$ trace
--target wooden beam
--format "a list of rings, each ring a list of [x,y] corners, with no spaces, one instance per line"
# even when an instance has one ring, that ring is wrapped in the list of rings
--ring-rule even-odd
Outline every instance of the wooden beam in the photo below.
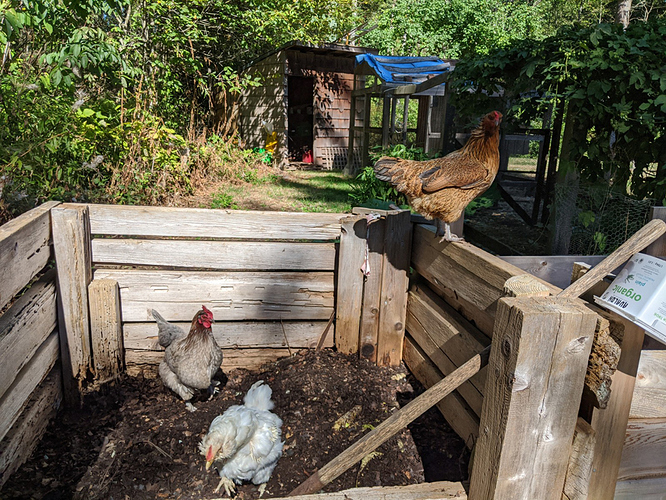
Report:
[[[118,284],[115,280],[100,280],[92,280],[88,290],[90,309],[91,339],[95,378],[95,383],[103,383],[118,378],[124,370],[124,352],[120,300]]]
[[[55,270],[51,270],[44,275],[0,317],[0,365],[0,397],[2,397],[14,381],[20,371],[30,360],[49,335],[55,330],[57,323],[56,292],[55,287]]]
[[[385,249],[386,219],[379,219],[367,225],[367,264],[369,271],[364,283],[360,331],[360,346],[359,350],[360,356],[374,363],[377,363],[377,355],[380,321],[380,313],[382,298],[382,283]]]
[[[561,499],[588,358],[597,316],[580,303],[553,297],[518,297],[501,299],[497,310],[491,355],[488,370],[494,376],[487,378],[480,425],[481,432],[476,446],[470,486],[470,495],[477,499],[510,498]]]
[[[642,350],[639,363],[630,411],[630,418],[642,419],[649,418],[661,418],[666,417],[666,350]]]
[[[50,210],[60,202],[47,202],[23,214],[0,227],[0,268],[3,272],[2,286],[0,286],[0,309],[10,302],[14,295],[27,285],[36,274],[43,269],[50,257],[51,228],[50,215]]]
[[[80,393],[91,368],[91,354],[87,287],[92,280],[89,211],[86,205],[63,204],[51,210],[51,218],[54,250],[56,262],[59,305],[59,317],[60,343],[64,374],[65,398],[69,405],[79,404]]]
[[[385,221],[386,225],[382,271],[379,318],[379,331],[377,345],[377,363],[381,366],[398,366],[402,359],[402,349],[404,336],[407,304],[407,291],[409,283],[409,272],[412,226],[410,220],[410,210],[405,210],[398,213],[387,215]]]
[[[557,256],[500,256],[502,260],[515,266],[531,274],[560,288],[566,288],[571,282],[571,275],[573,267],[576,262],[588,263],[591,267],[597,264],[606,257],[602,255],[594,256],[577,256],[573,255],[561,256]]]
[[[203,303],[213,312],[215,319],[220,321],[245,320],[327,320],[333,311],[334,299],[334,276],[332,272],[216,272],[190,271],[120,270],[97,269],[95,273],[95,279],[112,279],[119,283],[122,299],[122,317],[124,322],[141,322],[152,321],[151,309],[156,309],[170,321],[190,321]]]
[[[259,239],[296,240],[337,240],[340,234],[340,220],[346,214],[272,212],[258,211],[220,210],[189,208],[130,206],[122,205],[102,205],[90,204],[90,220],[92,234],[99,235],[103,234],[148,237],[183,237],[213,239],[255,240]]]
[[[660,238],[645,249],[645,253],[655,256],[666,256],[666,235],[662,235]],[[666,222],[666,206],[655,206],[650,208],[650,220],[658,219]]]
[[[336,324],[336,347],[341,353],[349,354],[358,352],[359,346],[359,334],[361,311],[363,296],[363,274],[361,270],[364,263],[366,246],[366,219],[361,216],[350,216],[342,220],[339,265],[337,283]]]
[[[446,499],[467,500],[466,487],[460,482],[439,481],[441,482],[431,482],[405,486],[375,487],[353,488],[340,491],[299,496],[282,497],[274,500],[417,500]]]
[[[572,451],[568,465],[562,500],[586,500],[588,497],[588,489],[590,478],[592,471],[592,462],[596,438],[595,432],[590,425],[583,419],[579,417],[577,422],[573,440]]]
[[[618,481],[642,479],[653,477],[666,477],[666,417],[660,418],[630,420],[627,427],[625,444],[622,453],[622,458],[618,474]]]
[[[447,82],[450,75],[449,72],[444,72],[421,83],[417,84],[408,84],[396,87],[390,91],[395,95],[411,95],[420,93]]]
[[[171,268],[256,271],[261,270],[304,270],[333,271],[335,267],[336,253],[335,243],[262,242],[175,240],[156,240],[95,238],[92,242],[92,254],[94,264],[115,265],[162,266]]]

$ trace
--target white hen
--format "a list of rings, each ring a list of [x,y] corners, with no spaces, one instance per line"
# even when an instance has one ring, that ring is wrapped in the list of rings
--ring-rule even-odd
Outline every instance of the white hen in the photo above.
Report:
[[[260,497],[282,453],[284,443],[281,439],[282,419],[269,411],[275,406],[271,399],[272,391],[268,385],[263,385],[263,381],[257,381],[248,391],[244,398],[244,405],[234,405],[213,420],[206,435],[199,446],[201,452],[206,458],[206,470],[215,462],[220,462],[218,468],[221,479],[215,491],[217,493],[223,485],[228,496],[235,492],[235,483],[240,485],[244,481],[250,481],[259,486]]]

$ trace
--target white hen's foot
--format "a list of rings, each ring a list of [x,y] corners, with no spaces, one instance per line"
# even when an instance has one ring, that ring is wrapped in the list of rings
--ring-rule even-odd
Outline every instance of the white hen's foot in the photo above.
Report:
[[[259,497],[260,499],[266,490],[267,484],[268,483],[263,483],[258,487]]]
[[[218,485],[214,491],[214,493],[218,493],[223,486],[228,497],[230,497],[236,493],[235,485],[232,479],[222,476]]]
[[[188,401],[186,401],[185,404],[187,410],[191,412],[193,412],[197,411],[197,409],[193,404]]]

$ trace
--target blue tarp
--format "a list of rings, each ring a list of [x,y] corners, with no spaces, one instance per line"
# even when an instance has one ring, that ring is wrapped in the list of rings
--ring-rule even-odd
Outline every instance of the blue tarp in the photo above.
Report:
[[[365,53],[356,56],[356,65],[366,62],[385,83],[403,84],[408,81],[424,79],[428,76],[437,75],[451,70],[450,64],[436,57],[412,57],[390,56],[381,56]]]

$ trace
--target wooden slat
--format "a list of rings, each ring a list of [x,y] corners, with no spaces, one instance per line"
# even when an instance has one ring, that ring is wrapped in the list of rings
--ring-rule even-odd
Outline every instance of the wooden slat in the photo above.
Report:
[[[590,256],[558,255],[556,256],[500,256],[502,260],[515,266],[551,284],[561,288],[565,288],[571,283],[570,278],[574,262],[583,262],[593,266],[604,260],[605,256]]]
[[[214,338],[221,348],[285,348],[289,347],[293,349],[312,348],[316,347],[319,337],[326,327],[327,321],[306,321],[296,322],[290,321],[278,322],[224,322],[218,321],[212,325]],[[157,337],[157,327],[154,323],[125,323],[123,327],[125,348],[139,350],[161,350]],[[323,347],[333,347],[333,332],[329,331]],[[190,322],[174,322],[185,331],[189,331]]]
[[[99,234],[137,236],[210,238],[231,239],[326,240],[334,240],[340,237],[340,220],[346,214],[272,212],[252,211],[219,210],[188,208],[126,206],[115,205],[90,205],[91,233]]]
[[[122,317],[124,322],[143,322],[152,320],[150,309],[155,309],[169,321],[190,321],[203,303],[212,311],[217,321],[242,320],[327,320],[333,310],[333,298],[334,288],[332,272],[293,273],[277,272],[225,272],[110,270],[96,270],[95,279],[111,279],[119,282],[122,305]]]
[[[337,334],[336,339],[336,346],[339,351],[345,354],[358,353],[361,309],[362,305],[364,276],[361,269],[364,263],[366,244],[366,221],[364,217],[358,216],[350,216],[342,220],[342,231],[340,241],[340,253],[337,288],[336,321]]]
[[[2,286],[0,286],[0,310],[46,265],[50,255],[49,245],[51,236],[50,210],[60,203],[54,201],[45,203],[23,214],[0,227],[0,274],[2,274]]]
[[[588,492],[590,477],[592,470],[592,462],[596,438],[595,432],[590,425],[583,419],[579,417],[577,422],[573,440],[572,450],[567,469],[567,474],[562,497],[562,500],[586,500],[588,496]]]
[[[630,480],[618,482],[614,497],[615,500],[664,500],[664,493],[666,490],[666,477],[657,477],[638,480]]]
[[[385,220],[379,220],[372,223],[368,226],[367,236],[369,275],[365,278],[361,316],[360,335],[360,356],[374,363],[377,361],[377,347],[379,332],[379,324],[382,280],[384,260],[383,256],[384,252],[385,235],[386,227]]]
[[[161,240],[145,240],[97,238],[92,241],[93,261],[96,264],[163,266],[174,268],[192,268],[222,270],[308,270],[331,271],[335,269],[336,251],[334,243],[261,242]]]
[[[657,418],[655,419],[644,419],[630,420],[627,427],[625,444],[622,453],[622,458],[618,475],[618,481],[647,478],[657,476],[666,477],[666,418]]]
[[[53,231],[53,243],[56,262],[59,304],[59,326],[61,341],[64,378],[65,398],[69,404],[78,404],[80,393],[91,366],[90,337],[87,289],[92,279],[89,221],[88,207],[84,205],[63,204],[51,210],[51,220]]]
[[[253,370],[259,369],[263,364],[277,360],[277,359],[290,356],[293,352],[286,348],[279,349],[223,349],[224,358],[221,368],[226,374],[231,370],[238,368]],[[128,374],[134,376],[141,372],[144,368],[155,372],[157,367],[164,357],[164,353],[160,351],[139,351],[131,349],[127,349],[125,353],[125,360]]]
[[[503,289],[504,284],[510,277],[525,274],[522,270],[470,244],[463,242],[456,243],[440,242],[434,235],[434,230],[431,226],[419,225],[414,228],[414,241],[412,249],[412,264],[419,274],[438,287],[454,289],[458,300],[471,305],[488,318],[476,320],[477,326],[489,336],[492,332],[486,331],[482,325],[493,324],[488,319],[494,318],[498,299],[504,296]],[[560,289],[544,282],[552,293],[558,293]]]
[[[95,377],[96,383],[103,383],[119,377],[123,371],[124,361],[123,335],[121,325],[120,302],[119,291],[117,282],[112,280],[93,280],[88,288],[90,319],[91,340]]]
[[[477,417],[458,393],[454,392],[448,395],[436,405],[453,430],[463,439],[468,447],[472,447],[479,433],[479,421]],[[410,336],[406,336],[403,352],[403,358],[405,363],[415,377],[428,389],[441,380],[444,376],[438,369],[424,354]]]
[[[561,499],[589,354],[597,317],[580,303],[553,297],[518,297],[500,299],[493,338],[496,348],[492,349],[488,369],[493,376],[487,378],[480,425],[483,429],[476,446],[470,486],[470,495],[477,499],[508,498]]]
[[[627,425],[636,374],[644,336],[643,330],[634,324],[615,315],[617,322],[625,329],[622,333],[621,355],[617,369],[612,378],[611,393],[606,410],[593,409],[591,419],[591,425],[595,429],[597,438],[594,454],[592,473],[589,489],[589,500],[605,500],[613,498],[625,439],[625,430]]]
[[[48,272],[39,280],[23,295],[11,307],[0,319],[0,385],[0,398],[6,392],[23,366],[27,364],[42,343],[56,329],[57,319],[55,279],[55,270]]]
[[[299,496],[283,497],[274,500],[418,500],[455,498],[457,500],[467,500],[465,487],[459,482],[453,482],[439,481],[406,486],[374,487],[355,488],[334,492]]]
[[[25,409],[0,444],[0,489],[7,480],[30,456],[38,444],[52,418],[54,417],[60,405],[63,395],[61,369],[57,363],[47,377],[33,393]]]
[[[0,400],[0,440],[2,440],[16,421],[21,411],[31,396],[33,391],[43,380],[57,361],[59,353],[58,334],[54,331],[37,351],[28,364],[26,364],[16,377],[13,383]]]
[[[645,249],[644,253],[655,256],[666,256],[666,235],[662,235],[658,240],[654,242]],[[655,206],[650,209],[650,220],[659,219],[666,222],[666,207],[662,206]]]
[[[412,228],[409,209],[395,214],[389,213],[384,220],[386,224],[380,300],[379,325],[377,348],[377,364],[381,366],[398,366],[402,360],[402,352],[406,318],[407,300],[407,292],[409,281],[410,253]]]
[[[642,350],[634,389],[629,418],[666,418],[666,350]]]

